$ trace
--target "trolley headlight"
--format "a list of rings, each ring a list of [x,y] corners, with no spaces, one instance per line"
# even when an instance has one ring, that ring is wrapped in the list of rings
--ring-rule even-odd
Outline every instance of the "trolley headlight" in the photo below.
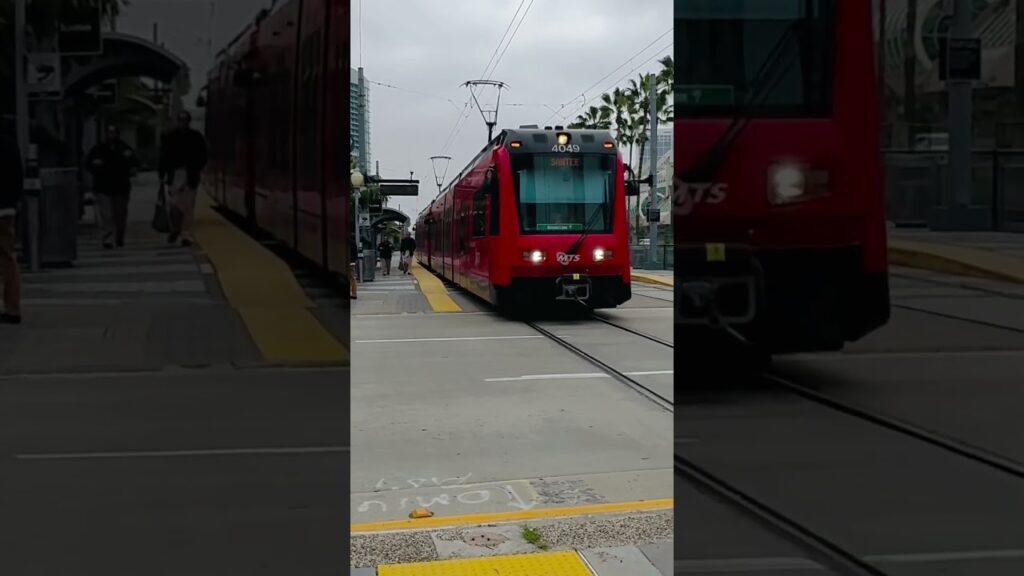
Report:
[[[534,250],[530,251],[523,252],[523,259],[532,263],[537,264],[544,262],[546,258],[546,256],[544,252],[540,250]]]
[[[768,193],[770,203],[777,205],[782,205],[807,200],[828,194],[828,173],[820,170],[809,170],[806,166],[786,163],[784,164],[776,164],[769,168],[768,181],[769,188]]]
[[[611,259],[612,255],[611,251],[608,251],[602,248],[595,248],[593,252],[593,261],[598,262],[607,261],[605,260]]]

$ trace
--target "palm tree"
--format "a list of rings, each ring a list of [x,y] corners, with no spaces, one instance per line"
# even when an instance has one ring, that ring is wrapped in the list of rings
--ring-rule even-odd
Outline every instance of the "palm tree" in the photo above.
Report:
[[[611,93],[602,94],[601,98],[602,102],[602,113],[614,119],[614,125],[616,132],[616,143],[620,145],[624,142],[624,131],[628,131],[628,109],[629,105],[627,93],[617,86]]]
[[[608,109],[603,107],[591,106],[582,114],[578,115],[574,123],[570,125],[570,128],[579,129],[611,129],[611,116]]]

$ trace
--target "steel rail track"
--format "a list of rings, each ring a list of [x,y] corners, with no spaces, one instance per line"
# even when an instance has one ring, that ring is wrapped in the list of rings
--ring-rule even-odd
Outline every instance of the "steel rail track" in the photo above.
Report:
[[[774,374],[764,374],[761,376],[774,385],[814,403],[838,412],[914,439],[971,461],[1024,480],[1024,464],[1015,460],[1000,455],[980,447],[969,444],[945,435],[890,416],[886,416],[835,398]]]

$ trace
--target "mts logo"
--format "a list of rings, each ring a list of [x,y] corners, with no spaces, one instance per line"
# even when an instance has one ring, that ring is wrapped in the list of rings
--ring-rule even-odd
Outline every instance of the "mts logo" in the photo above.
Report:
[[[728,183],[687,183],[677,179],[673,188],[673,207],[676,214],[687,215],[691,213],[696,205],[701,203],[718,204],[726,199],[728,192]]]
[[[580,254],[567,254],[563,252],[559,252],[556,254],[556,258],[559,263],[563,265],[567,265],[571,263],[580,262]]]

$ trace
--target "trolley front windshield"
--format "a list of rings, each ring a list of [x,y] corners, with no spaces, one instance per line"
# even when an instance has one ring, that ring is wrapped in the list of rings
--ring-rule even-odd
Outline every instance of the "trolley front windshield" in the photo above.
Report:
[[[741,111],[753,117],[805,117],[828,116],[830,111],[832,80],[832,51],[835,32],[835,0],[675,0],[676,85],[675,90],[676,108],[680,117],[716,118],[734,116]],[[748,101],[756,94],[755,102]]]

